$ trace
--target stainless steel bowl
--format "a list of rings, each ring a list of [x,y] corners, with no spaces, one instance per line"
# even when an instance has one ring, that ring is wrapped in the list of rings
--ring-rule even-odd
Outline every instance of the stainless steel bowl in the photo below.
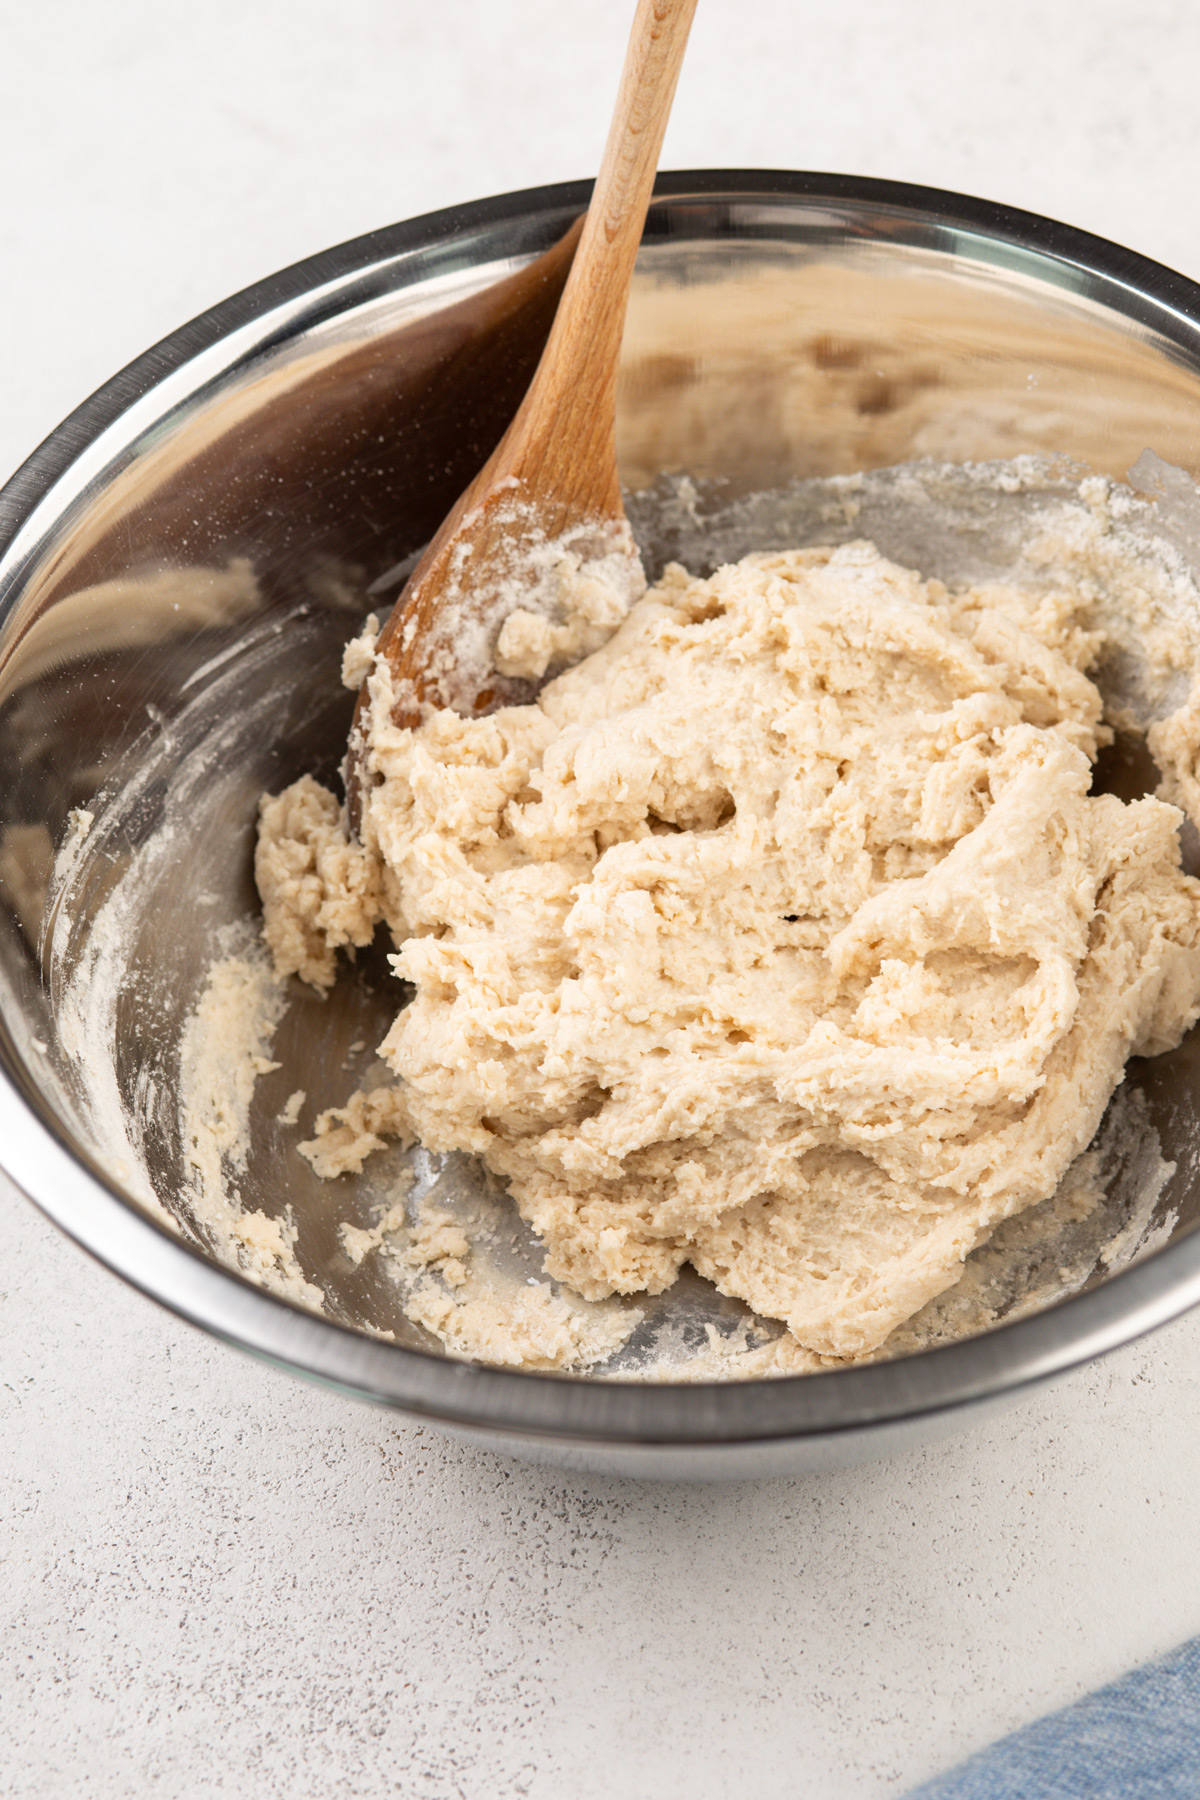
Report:
[[[564,273],[551,250],[586,203],[588,186],[576,184],[491,199],[376,232],[275,275],[177,331],[84,403],[0,492],[0,1160],[34,1202],[105,1264],[184,1317],[254,1354],[481,1443],[573,1467],[659,1476],[757,1475],[840,1464],[932,1437],[1166,1321],[1200,1300],[1196,1042],[1129,1073],[1173,1170],[1160,1204],[1179,1216],[1172,1242],[1145,1261],[1048,1310],[949,1347],[822,1375],[727,1384],[658,1384],[509,1373],[446,1359],[418,1340],[383,1342],[355,1327],[373,1297],[345,1287],[340,1319],[320,1317],[258,1288],[139,1204],[78,1086],[81,1042],[63,1042],[60,986],[121,870],[181,807],[194,810],[188,847],[164,858],[117,1013],[112,1100],[140,1095],[158,1198],[182,1217],[179,1149],[171,1098],[179,1023],[195,996],[216,929],[250,906],[249,847],[256,793],[313,766],[336,767],[351,704],[328,679],[355,598],[414,554],[500,433],[535,363]],[[620,453],[628,486],[642,490],[664,468],[723,483],[726,496],[928,456],[959,461],[1049,453],[1121,477],[1145,448],[1194,473],[1200,464],[1200,288],[1124,250],[1039,218],[936,191],[827,175],[706,171],[660,177],[632,297],[621,390]],[[45,858],[71,837],[74,809],[101,811],[118,788],[137,797],[87,851],[69,932],[47,950]],[[169,774],[189,748],[197,692],[214,697],[242,724],[235,753],[205,791],[175,792]],[[380,1006],[368,976],[321,1055],[332,1068]],[[163,598],[162,571],[227,569],[236,577],[201,576],[185,606]],[[311,1229],[306,1255],[332,1264],[336,1248],[328,1218]],[[280,1186],[281,1148],[256,1179]]]

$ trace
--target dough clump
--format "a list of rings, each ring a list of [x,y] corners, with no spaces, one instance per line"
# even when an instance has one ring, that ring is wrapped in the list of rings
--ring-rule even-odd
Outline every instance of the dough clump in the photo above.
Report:
[[[413,1134],[431,1150],[469,1150],[503,1178],[546,1247],[546,1271],[586,1299],[666,1289],[686,1262],[823,1357],[864,1357],[960,1274],[964,1259],[1003,1220],[1048,1197],[1092,1137],[1129,1056],[1171,1049],[1200,1012],[1200,885],[1181,873],[1175,806],[1089,793],[1093,760],[1109,736],[1089,667],[1101,648],[1075,597],[984,586],[955,594],[856,545],[751,556],[701,581],[672,564],[604,646],[544,688],[536,702],[475,719],[437,710],[414,730],[394,727],[388,667],[375,663],[361,845],[349,839],[339,803],[308,777],[262,806],[257,872],[276,969],[328,988],[339,946],[366,944],[382,918],[398,946],[394,969],[415,991],[380,1047],[397,1085],[323,1115],[311,1153],[325,1174],[352,1167],[388,1133]]]

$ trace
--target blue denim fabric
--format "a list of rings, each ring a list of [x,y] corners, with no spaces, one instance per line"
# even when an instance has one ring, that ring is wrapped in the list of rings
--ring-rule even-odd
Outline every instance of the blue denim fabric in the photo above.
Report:
[[[1157,1661],[1137,1669],[1067,1707],[1005,1737],[952,1770],[911,1791],[906,1800],[1200,1800],[1200,1639],[1193,1639]]]

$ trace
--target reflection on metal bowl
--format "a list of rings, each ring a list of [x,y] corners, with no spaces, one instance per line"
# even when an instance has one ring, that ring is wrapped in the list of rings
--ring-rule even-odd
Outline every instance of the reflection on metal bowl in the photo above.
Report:
[[[273,1053],[285,1067],[264,1080],[242,1198],[275,1214],[292,1205],[302,1269],[327,1295],[321,1315],[225,1266],[204,1223],[190,1216],[177,1109],[181,1029],[221,936],[254,908],[249,856],[257,795],[308,769],[334,773],[352,705],[330,675],[371,590],[390,598],[405,567],[500,434],[531,373],[566,270],[559,243],[588,198],[578,185],[497,198],[374,233],[273,277],[180,330],[79,408],[0,493],[0,742],[9,778],[0,797],[0,1159],[34,1201],[113,1269],[198,1325],[285,1366],[493,1446],[575,1467],[665,1476],[753,1475],[829,1466],[922,1441],[1165,1321],[1200,1299],[1194,1043],[1131,1071],[1128,1086],[1166,1165],[1157,1217],[1175,1220],[1169,1245],[1087,1290],[965,1342],[819,1375],[728,1383],[521,1374],[452,1360],[406,1320],[384,1278],[342,1256],[335,1228],[346,1204],[296,1157],[278,1116],[290,1088],[329,1094],[383,1032],[394,1006],[376,960],[363,959],[332,1005],[298,999]],[[618,445],[633,512],[666,555],[673,525],[652,498],[663,471],[685,474],[725,506],[764,489],[927,459],[965,463],[1036,454],[1122,478],[1145,450],[1194,473],[1200,453],[1200,289],[1140,258],[1046,221],[942,193],[839,177],[716,171],[660,177],[631,301],[622,375]],[[64,1007],[74,972],[119,958],[110,1016]],[[136,864],[143,901],[116,947],[111,900]],[[668,1303],[701,1326],[713,1296],[694,1281]],[[139,1156],[120,1154],[133,1115]]]

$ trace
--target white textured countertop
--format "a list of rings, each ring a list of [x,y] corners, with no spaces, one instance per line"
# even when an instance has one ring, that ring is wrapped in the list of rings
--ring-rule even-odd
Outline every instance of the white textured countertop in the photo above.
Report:
[[[1200,1629],[1199,1314],[943,1447],[838,1475],[705,1489],[563,1477],[469,1450],[253,1363],[167,1316],[93,1264],[4,1184],[0,1192],[0,1796],[405,1796],[405,1800],[641,1800],[641,1795],[844,1800],[890,1795],[990,1738]],[[632,2],[345,0],[218,0],[188,11],[142,0],[17,6],[3,7],[0,475],[115,368],[194,312],[286,262],[381,223],[480,194],[586,174],[595,167]],[[703,0],[663,164],[825,167],[954,187],[1060,217],[1200,276],[1200,133],[1194,108],[1200,13],[1186,4],[1018,1],[1002,9],[866,0],[852,8]]]

